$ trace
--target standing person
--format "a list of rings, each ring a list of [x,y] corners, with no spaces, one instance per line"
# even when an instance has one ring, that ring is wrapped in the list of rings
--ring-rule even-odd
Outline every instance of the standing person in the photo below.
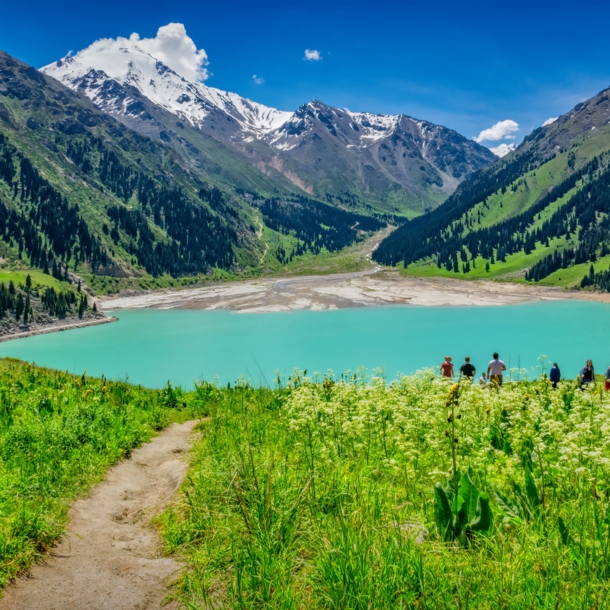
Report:
[[[493,355],[493,359],[489,362],[487,371],[487,375],[490,376],[490,383],[502,386],[503,380],[503,373],[506,369],[506,365],[503,361],[499,359],[499,355],[496,351]]]
[[[581,369],[580,374],[581,388],[584,388],[586,385],[595,383],[595,377],[594,368],[591,360],[587,360],[585,367]]]
[[[559,382],[561,378],[561,375],[560,370],[557,364],[558,363],[554,363],[552,368],[551,369],[549,377],[552,384],[553,389],[556,389]],[[609,369],[610,371],[610,366]]]
[[[451,356],[445,356],[445,360],[440,367],[442,376],[448,378],[453,378],[454,370]]]
[[[605,390],[608,391],[610,390],[610,366],[609,364],[605,377]]]
[[[465,356],[465,363],[459,368],[460,374],[460,379],[464,377],[468,378],[473,381],[476,374],[476,368],[471,364],[469,356]]]

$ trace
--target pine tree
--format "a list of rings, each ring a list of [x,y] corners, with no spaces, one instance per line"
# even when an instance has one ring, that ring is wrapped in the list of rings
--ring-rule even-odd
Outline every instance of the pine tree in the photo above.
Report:
[[[79,278],[77,286],[77,290],[80,294],[81,290],[81,281]]]
[[[23,321],[24,325],[28,325],[30,311],[31,309],[30,298],[29,291],[26,296],[24,311],[23,317]]]
[[[32,287],[32,280],[30,275],[29,273],[26,277],[25,285],[28,292],[28,294]]]
[[[49,270],[48,261],[45,254],[43,272],[44,274],[49,275]]]
[[[20,292],[17,296],[15,308],[15,317],[17,321],[19,321],[23,313],[24,303],[22,293]]]

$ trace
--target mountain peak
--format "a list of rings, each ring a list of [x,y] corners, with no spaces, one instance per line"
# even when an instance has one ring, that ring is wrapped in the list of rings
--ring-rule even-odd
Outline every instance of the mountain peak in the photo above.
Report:
[[[309,194],[320,198],[338,197],[341,205],[365,206],[370,204],[393,213],[406,209],[419,213],[436,206],[470,173],[494,161],[496,157],[487,149],[446,128],[400,114],[379,114],[336,108],[313,98],[293,112],[285,112],[265,106],[236,94],[209,87],[196,78],[200,73],[182,65],[183,57],[168,57],[134,34],[129,38],[99,40],[84,50],[45,67],[42,71],[90,98],[99,107],[124,123],[146,135],[153,135],[173,144],[181,154],[192,145],[188,130],[194,129],[200,138],[201,133],[229,147],[230,151],[272,178],[278,175]]]
[[[130,40],[128,45],[117,48],[95,43],[84,52],[63,58],[42,68],[41,71],[55,78],[67,86],[80,91],[95,101],[100,83],[92,90],[83,85],[82,80],[93,71],[98,81],[104,78],[134,87],[150,101],[195,126],[201,126],[216,107],[236,121],[242,131],[251,132],[259,136],[279,127],[292,116],[291,112],[276,110],[234,94],[209,87],[200,82],[188,80]]]

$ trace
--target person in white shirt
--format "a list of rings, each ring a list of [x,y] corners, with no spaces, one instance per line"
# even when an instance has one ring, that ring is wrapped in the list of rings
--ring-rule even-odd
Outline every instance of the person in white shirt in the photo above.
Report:
[[[497,352],[493,354],[493,359],[489,362],[487,372],[491,384],[497,384],[498,386],[502,386],[503,378],[503,373],[506,369],[506,365],[503,361],[499,359],[499,355]]]
[[[482,388],[486,388],[487,384],[487,379],[486,374],[484,371],[481,375],[479,382],[479,383]]]

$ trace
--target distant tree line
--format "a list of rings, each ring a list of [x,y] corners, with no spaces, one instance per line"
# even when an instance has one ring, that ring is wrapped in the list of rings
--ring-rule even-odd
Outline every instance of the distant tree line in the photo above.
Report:
[[[135,196],[140,209],[131,209],[111,205],[106,211],[114,226],[110,234],[116,245],[121,244],[130,255],[153,276],[168,273],[175,276],[205,272],[214,267],[230,268],[235,260],[233,246],[237,241],[237,233],[224,221],[226,216],[238,217],[237,212],[226,203],[223,193],[216,187],[201,187],[198,192],[199,202],[194,202],[181,186],[167,186],[161,178],[155,180],[131,166],[123,164],[115,151],[109,150],[101,139],[89,136],[77,144],[73,143],[70,150],[71,158],[97,176],[100,182],[126,203]],[[149,225],[150,221],[166,232],[167,239],[155,233]],[[123,230],[129,238],[125,244],[121,239],[119,229]],[[212,212],[201,203],[206,202],[216,213]]]
[[[153,276],[169,273],[175,276],[205,272],[214,267],[231,268],[235,259],[233,246],[237,241],[237,233],[222,217],[238,217],[237,211],[225,201],[223,193],[215,187],[199,189],[197,201],[180,186],[167,186],[163,177],[152,178],[130,165],[123,163],[116,151],[110,150],[103,140],[90,134],[76,138],[57,134],[56,143],[65,146],[66,156],[91,180],[96,180],[125,203],[135,202],[139,208],[132,209],[118,205],[109,206],[107,212],[112,229],[106,224],[101,228]],[[77,205],[72,206],[50,183],[41,177],[37,169],[11,145],[6,137],[0,134],[0,178],[10,186],[15,200],[22,204],[18,207],[0,206],[0,229],[6,242],[18,248],[19,254],[26,252],[32,266],[38,266],[59,279],[66,279],[68,265],[88,261],[94,273],[111,261],[110,256],[97,237],[88,228]],[[152,225],[156,225],[166,233],[155,231]],[[128,238],[121,237],[121,229]]]
[[[573,173],[543,196],[525,212],[484,229],[475,229],[480,220],[473,212],[458,214],[460,197],[455,198],[440,220],[438,215],[427,226],[425,216],[411,221],[395,232],[406,231],[418,221],[427,237],[424,243],[417,242],[417,233],[408,233],[411,242],[398,241],[402,246],[401,254],[405,259],[396,258],[395,252],[387,249],[376,260],[393,263],[403,260],[407,264],[429,257],[436,259],[437,265],[451,271],[468,273],[474,265],[477,257],[485,258],[487,267],[497,261],[505,261],[507,256],[520,252],[530,255],[540,243],[549,248],[552,240],[563,239],[576,244],[550,253],[535,264],[526,273],[526,280],[539,281],[557,270],[584,263],[596,261],[600,257],[610,254],[610,172],[608,168],[610,153],[605,152],[594,158],[579,170]],[[533,227],[543,211],[577,187],[577,191],[557,210],[537,227]],[[596,281],[605,282],[600,274],[589,274],[583,280],[583,285],[592,286]],[[480,184],[481,190],[477,191],[477,185],[469,185],[467,190],[486,205],[486,201],[479,198],[486,187]],[[513,163],[511,172],[503,172],[509,177],[516,171]],[[451,214],[456,215],[452,222],[444,223]],[[576,164],[572,155],[571,169]]]
[[[578,244],[576,248],[566,248],[559,252],[555,252],[543,258],[530,269],[526,277],[530,280],[538,281],[557,270],[566,268],[572,265],[595,261],[600,257],[610,255],[610,169],[606,169],[574,195],[567,204],[555,212],[548,222],[546,233],[549,239],[562,237],[566,239],[577,238]],[[582,278],[585,286],[595,286],[598,278],[601,283],[600,288],[605,281],[602,274],[593,274]]]
[[[71,314],[77,314],[81,319],[89,307],[87,297],[84,293],[77,294],[74,290],[59,291],[51,287],[33,289],[31,278],[28,274],[25,285],[16,285],[12,280],[7,283],[0,283],[0,320],[11,314],[17,323],[26,325],[32,322],[35,312],[43,312],[52,317],[63,318]]]
[[[453,224],[451,228],[442,231],[437,241],[435,255],[438,266],[450,270],[459,271],[458,257],[466,263],[469,259],[468,252],[473,260],[480,256],[492,264],[497,260],[505,262],[507,256],[522,251],[529,255],[536,247],[536,243],[544,243],[547,247],[555,231],[550,221],[545,222],[537,229],[530,228],[547,207],[563,197],[584,178],[592,179],[600,166],[600,159],[596,157],[587,165],[570,176],[552,189],[535,204],[523,213],[483,229],[474,229],[473,215],[468,215],[465,221],[461,220]]]
[[[292,235],[298,239],[299,243],[294,253],[298,256],[308,251],[317,254],[324,248],[329,251],[337,251],[355,242],[358,238],[359,232],[369,232],[379,230],[386,225],[378,219],[349,212],[312,200],[301,197],[291,201],[277,198],[266,199],[260,208],[266,225],[272,229],[287,235]]]

